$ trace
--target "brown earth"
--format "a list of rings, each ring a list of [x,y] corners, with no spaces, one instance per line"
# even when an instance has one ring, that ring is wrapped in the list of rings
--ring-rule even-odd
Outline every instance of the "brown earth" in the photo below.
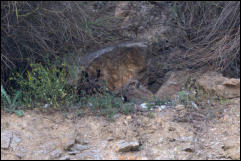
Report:
[[[230,100],[225,103],[216,102],[209,109],[209,115],[198,115],[184,109],[178,111],[173,109],[167,109],[160,111],[152,111],[152,115],[148,112],[137,113],[129,116],[124,115],[120,115],[113,121],[107,121],[105,118],[86,113],[83,117],[78,117],[73,113],[61,113],[47,114],[34,111],[26,111],[24,117],[19,117],[14,114],[10,114],[1,112],[1,159],[98,159],[240,159],[240,98],[236,98]],[[119,141],[129,142],[132,141],[140,147],[138,151],[119,152],[120,146]],[[181,115],[187,117],[181,119]],[[9,143],[5,143],[9,140]]]

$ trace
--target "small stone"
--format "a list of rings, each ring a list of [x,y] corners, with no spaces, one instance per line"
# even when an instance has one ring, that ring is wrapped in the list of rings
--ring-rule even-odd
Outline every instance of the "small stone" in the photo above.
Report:
[[[79,135],[78,135],[75,140],[76,143],[80,144],[85,145],[89,144],[89,141]]]
[[[163,142],[163,138],[160,138],[159,141],[159,143],[162,143]]]
[[[127,120],[131,120],[133,118],[131,116],[127,116],[126,118]]]
[[[16,135],[13,135],[10,147],[14,149],[13,150],[17,149],[18,148],[18,144],[21,142],[21,138]]]
[[[144,31],[144,27],[142,26],[141,25],[138,29],[139,32],[143,32]]]
[[[184,142],[190,142],[194,139],[193,138],[192,136],[184,136],[182,137],[177,139],[177,141]]]
[[[99,151],[97,150],[92,150],[90,151],[84,151],[83,153],[75,155],[77,156],[75,157],[79,160],[103,160],[103,158]]]
[[[175,142],[177,140],[174,138],[168,138],[166,139],[170,142]]]
[[[70,160],[70,156],[64,156],[59,159],[61,160]]]
[[[139,150],[138,149],[140,145],[139,142],[135,140],[130,142],[129,142],[122,140],[123,141],[119,141],[117,147],[118,151],[121,152],[126,152]]]
[[[147,109],[147,103],[143,103],[139,106],[143,109]]]
[[[23,159],[25,155],[26,151],[24,148],[25,147],[21,147],[16,149],[15,150],[15,154],[19,159]]]
[[[234,146],[227,145],[229,146],[225,145],[221,147],[223,148],[222,149],[225,151],[229,150],[230,149],[234,148]]]
[[[109,141],[113,141],[115,139],[112,137],[110,137],[106,140]]]
[[[52,151],[50,154],[51,159],[54,159],[60,157],[62,155],[62,151],[59,149],[55,149],[57,150]]]
[[[128,125],[128,123],[125,119],[123,122],[124,125]]]
[[[80,153],[80,151],[75,150],[73,151],[69,151],[68,154],[71,155],[75,155]]]
[[[49,141],[51,142],[48,142],[40,146],[41,148],[42,149],[38,152],[44,153],[42,154],[47,154],[55,150],[57,146],[57,143],[53,141]]]
[[[10,145],[11,140],[13,136],[13,133],[9,131],[5,131],[1,133],[1,148],[4,149],[8,149]]]
[[[75,144],[71,149],[71,151],[80,151],[78,152],[86,150],[90,148],[89,146],[79,144]]]
[[[173,127],[170,127],[169,126],[168,131],[174,131],[177,130]]]
[[[187,148],[186,148],[182,151],[190,152],[194,152],[195,150],[193,148],[189,147]]]
[[[21,159],[26,155],[23,153],[16,153],[15,155],[20,159]]]
[[[68,134],[64,139],[63,142],[64,146],[64,150],[68,150],[75,144],[75,140],[76,136],[74,133],[72,133]]]
[[[28,126],[27,122],[24,122],[21,124],[18,125],[23,129],[27,129],[28,127]]]
[[[162,110],[166,109],[168,107],[165,105],[161,105],[160,108]]]
[[[195,102],[191,101],[191,103],[194,108],[198,110],[198,107]]]
[[[154,20],[154,21],[158,21],[159,19],[159,17],[155,17]]]
[[[162,110],[159,106],[157,109],[157,112],[161,112]]]
[[[175,109],[178,111],[184,110],[185,108],[185,106],[181,104],[179,104],[175,106]]]

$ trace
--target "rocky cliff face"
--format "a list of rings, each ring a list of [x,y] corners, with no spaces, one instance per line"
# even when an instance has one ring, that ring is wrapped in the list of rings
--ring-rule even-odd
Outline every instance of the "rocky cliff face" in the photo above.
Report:
[[[93,52],[86,52],[85,56],[78,58],[78,65],[83,67],[83,69],[88,73],[90,77],[96,77],[100,73],[100,79],[106,80],[108,87],[113,90],[119,89],[132,80],[138,80],[149,90],[154,93],[158,90],[163,83],[165,75],[170,70],[168,66],[172,66],[174,62],[170,54],[175,55],[175,53],[173,54],[173,43],[180,41],[175,35],[180,35],[178,29],[171,26],[173,14],[172,7],[171,8],[172,3],[164,2],[151,3],[147,2],[129,2],[105,3],[99,2],[95,4],[100,7],[94,7],[98,13],[105,6],[114,6],[111,11],[112,15],[116,18],[120,18],[122,22],[120,25],[120,30],[122,34],[130,42],[120,43],[116,42],[108,43],[111,45],[104,48],[103,47]],[[156,49],[155,42],[161,46]],[[96,47],[92,45],[92,49],[96,49]],[[112,45],[116,43],[119,44]]]
[[[147,46],[144,42],[140,42],[136,43],[121,43],[115,46],[107,47],[88,54],[84,57],[80,58],[80,63],[84,68],[84,69],[89,75],[91,77],[97,76],[99,74],[100,79],[102,79],[106,81],[109,88],[113,90],[120,89],[125,84],[134,79],[138,79],[141,75],[141,73],[145,70],[146,66],[146,62]]]

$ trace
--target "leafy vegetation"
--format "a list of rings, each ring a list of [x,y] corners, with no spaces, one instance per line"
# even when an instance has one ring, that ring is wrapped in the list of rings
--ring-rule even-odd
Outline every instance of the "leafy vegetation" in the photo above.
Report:
[[[97,12],[90,7],[99,2],[82,2],[78,1],[74,2],[62,1],[41,1],[37,2],[27,1],[5,1],[1,3],[1,49],[2,53],[1,62],[1,80],[3,85],[7,87],[11,85],[8,83],[9,73],[14,71],[17,68],[21,67],[23,72],[32,62],[45,62],[44,58],[47,56],[50,61],[60,59],[70,53],[79,53],[79,49],[85,51],[92,46],[100,46],[100,45],[108,42],[122,39],[121,32],[119,26],[121,20],[111,15],[110,9],[114,7],[112,5],[104,6],[101,12],[95,13]]]
[[[35,105],[42,105],[47,104],[54,107],[55,108],[59,106],[60,105],[69,104],[71,103],[71,99],[73,99],[73,90],[68,89],[66,85],[67,80],[66,79],[67,73],[65,69],[65,65],[63,63],[62,65],[63,69],[61,70],[55,65],[50,65],[49,67],[45,66],[45,68],[41,63],[38,63],[34,64],[30,64],[32,70],[28,70],[26,73],[22,75],[18,73],[14,74],[10,79],[16,82],[21,90],[22,90],[23,95],[22,96],[22,103],[26,104],[29,108]]]
[[[133,112],[134,104],[132,103],[123,103],[121,97],[114,96],[116,95],[112,93],[104,93],[103,95],[99,95],[99,94],[87,97],[88,101],[88,104],[86,105],[95,111],[100,111],[101,114],[106,117],[111,119],[116,114],[119,112],[120,112],[127,115],[128,114],[132,112]]]
[[[18,91],[14,94],[12,100],[9,95],[4,88],[2,84],[1,86],[1,101],[4,105],[5,106],[7,111],[10,112],[15,112],[18,116],[22,117],[20,116],[23,116],[23,111],[21,110],[16,110],[16,106],[19,104],[18,100],[21,94],[21,91],[20,90]]]

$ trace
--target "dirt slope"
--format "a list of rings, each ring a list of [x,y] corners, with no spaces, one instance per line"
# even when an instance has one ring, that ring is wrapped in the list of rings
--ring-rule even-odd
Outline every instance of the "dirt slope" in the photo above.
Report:
[[[31,111],[25,112],[25,117],[19,117],[14,114],[1,113],[1,159],[97,159],[240,159],[240,98],[236,98],[231,100],[224,104],[216,103],[214,109],[220,109],[221,113],[212,112],[213,117],[205,116],[201,119],[195,116],[195,114],[185,116],[189,118],[185,121],[178,119],[180,112],[173,109],[166,109],[163,111],[154,111],[151,118],[150,113],[146,112],[138,113],[131,116],[119,115],[115,121],[108,121],[104,118],[91,115],[86,115],[82,117],[74,117],[73,113],[64,113],[47,114]],[[131,142],[137,143],[138,149],[137,151],[120,152],[119,150],[124,147],[119,143],[123,141],[125,145],[132,146]],[[188,114],[184,109],[181,113]]]

